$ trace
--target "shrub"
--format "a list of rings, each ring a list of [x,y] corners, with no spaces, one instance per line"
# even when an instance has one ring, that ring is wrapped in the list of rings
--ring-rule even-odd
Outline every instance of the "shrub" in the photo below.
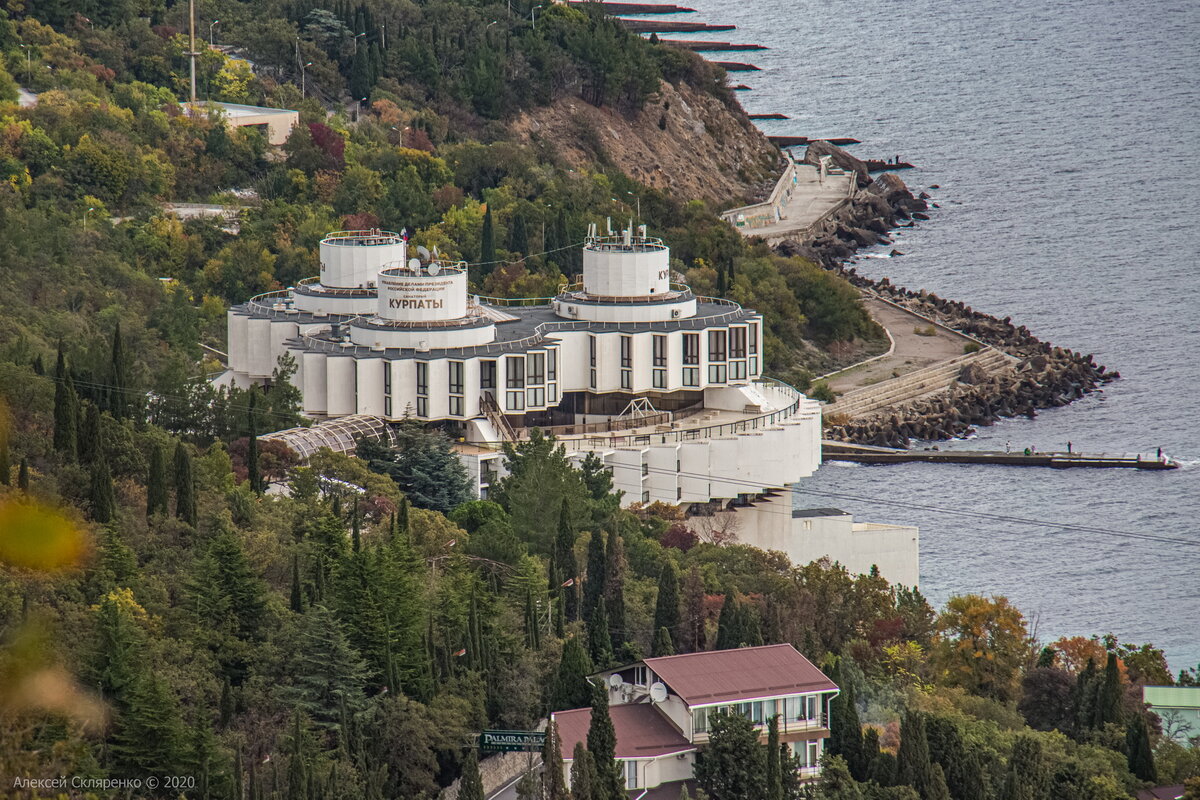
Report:
[[[963,348],[963,354],[969,354],[978,352],[982,349],[982,345],[980,343],[973,341],[968,341]]]
[[[832,403],[836,401],[836,396],[833,391],[825,381],[816,381],[806,393],[812,398],[825,403]]]

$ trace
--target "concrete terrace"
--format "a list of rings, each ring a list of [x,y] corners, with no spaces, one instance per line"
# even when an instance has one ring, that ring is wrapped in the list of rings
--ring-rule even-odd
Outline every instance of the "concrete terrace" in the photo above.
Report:
[[[722,211],[722,216],[746,236],[759,236],[771,242],[798,237],[827,215],[849,200],[855,190],[855,174],[831,170],[823,178],[818,167],[793,161],[784,172],[771,195],[765,203]]]

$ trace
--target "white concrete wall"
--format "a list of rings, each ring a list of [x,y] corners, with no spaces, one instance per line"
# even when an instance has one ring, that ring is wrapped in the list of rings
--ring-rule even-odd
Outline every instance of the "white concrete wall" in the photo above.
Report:
[[[330,417],[344,416],[356,413],[357,408],[356,391],[356,371],[355,360],[348,356],[331,356],[326,359],[327,380],[326,385],[326,412]]]
[[[357,374],[356,413],[378,416],[384,416],[384,370],[387,363],[382,359],[355,359]]]
[[[664,783],[686,780],[692,778],[694,774],[695,752],[688,752],[684,754],[660,756],[656,758],[643,761],[639,764],[639,776],[642,788],[652,788]]]
[[[298,380],[296,385],[302,388],[304,413],[311,415],[322,415],[326,413],[328,407],[327,388],[327,356],[323,353],[303,352],[297,360],[300,367],[297,376]]]
[[[557,300],[553,302],[556,314],[568,320],[578,319],[600,322],[658,322],[695,317],[698,302],[692,298],[670,303],[648,303],[624,305],[618,304],[594,304],[574,302],[570,300]]]
[[[395,242],[375,245],[355,245],[353,239],[328,239],[321,241],[319,249],[321,269],[320,282],[326,286],[341,288],[365,288],[370,283],[374,283],[379,272],[385,265],[405,262],[407,249],[404,241],[397,238]]]
[[[600,246],[586,245],[583,251],[583,275],[584,291],[590,294],[607,297],[641,297],[665,293],[669,290],[670,270],[669,248],[664,247],[646,250],[607,250]]]

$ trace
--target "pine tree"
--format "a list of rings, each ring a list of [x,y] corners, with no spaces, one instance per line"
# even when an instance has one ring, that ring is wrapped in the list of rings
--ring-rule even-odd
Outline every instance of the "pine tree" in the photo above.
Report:
[[[18,489],[23,492],[28,493],[30,486],[29,464],[27,457],[22,457],[18,470],[18,482],[17,480]]]
[[[665,628],[670,636],[672,653],[676,648],[677,638],[681,629],[678,575],[673,559],[665,558],[659,575],[658,588],[653,625],[656,630]],[[654,651],[655,656],[663,654]]]
[[[605,594],[605,582],[607,566],[604,535],[598,531],[594,531],[591,536],[588,547],[587,560],[587,573],[583,589],[582,618],[590,620],[594,614],[598,602]]]
[[[1122,689],[1116,653],[1109,652],[1103,678],[1097,697],[1092,727],[1099,729],[1109,723],[1120,724],[1122,721],[1121,704]]]
[[[969,800],[985,795],[985,781],[978,755],[973,751],[968,751],[957,725],[950,718],[930,714],[926,719],[926,733],[932,762],[941,765],[950,795],[957,800]],[[878,750],[878,738],[876,733],[871,743],[864,743],[868,760],[873,759]],[[875,729],[869,729],[873,734]]]
[[[362,701],[366,666],[359,654],[351,645],[342,625],[325,606],[313,605],[299,620],[294,640],[290,672],[293,677],[291,685],[279,687],[283,698],[294,706],[299,708],[320,725],[331,728],[337,724],[342,697],[352,711],[357,711]]]
[[[111,521],[115,515],[116,507],[115,494],[110,470],[107,461],[99,458],[93,466],[91,472],[91,516],[95,521],[103,524]]]
[[[558,669],[549,701],[550,711],[568,710],[583,707],[589,704],[591,695],[590,685],[586,677],[594,671],[592,662],[577,636],[573,636],[564,643]]]
[[[555,538],[553,558],[554,559],[557,584],[551,587],[560,596],[562,611],[565,621],[575,621],[579,617],[578,601],[579,593],[578,568],[574,548],[576,540],[576,532],[570,517],[568,500],[564,498],[561,504],[558,530]],[[561,585],[570,581],[569,587]]]
[[[655,636],[652,642],[651,652],[653,657],[671,656],[675,654],[674,646],[669,632],[666,627],[661,627],[656,630]]]
[[[598,778],[595,762],[592,753],[585,749],[584,742],[577,742],[573,752],[573,761],[571,769],[571,800],[607,800],[604,796],[598,792],[597,786]]]
[[[146,486],[147,490],[147,517],[157,514],[167,515],[168,511],[168,492],[165,461],[163,451],[157,444],[150,445],[149,464]]]
[[[626,628],[626,615],[624,585],[625,574],[627,567],[622,540],[615,526],[608,535],[607,550],[607,560],[605,578],[605,602],[613,653],[622,652],[622,646],[628,639]]]
[[[542,762],[544,766],[542,800],[569,800],[564,771],[564,764],[561,751],[561,741],[554,721],[550,720],[547,726],[542,754]]]
[[[685,577],[683,583],[683,617],[682,640],[678,640],[680,652],[688,653],[704,650],[707,646],[705,602],[706,596],[704,580],[697,566],[693,565]]]
[[[458,795],[459,800],[484,800],[485,794],[479,769],[478,752],[475,748],[471,748],[468,752],[464,762]]]
[[[589,618],[587,632],[588,637],[589,653],[594,665],[598,669],[606,669],[614,664],[614,654],[611,642],[611,636],[604,597],[600,597],[594,611]]]
[[[55,371],[54,429],[53,444],[56,451],[73,460],[77,453],[77,442],[79,405],[70,371],[67,369],[63,350],[60,344]]]
[[[509,244],[508,249],[512,252],[526,257],[529,253],[528,235],[526,221],[523,214],[518,210],[513,215],[510,221],[509,240]]]
[[[591,688],[591,715],[589,729],[587,736],[587,749],[594,758],[597,777],[596,785],[599,790],[596,800],[626,800],[625,783],[620,764],[615,760],[616,744],[616,736],[609,710],[607,688],[600,684],[593,684]]]
[[[86,403],[86,410],[82,412],[82,423],[77,439],[79,459],[83,464],[91,464],[98,458],[102,458],[100,409],[93,403]]]
[[[257,400],[257,387],[251,387],[247,414],[249,430],[248,436],[247,459],[248,482],[251,491],[261,494],[263,490],[259,459],[259,447],[257,435],[257,416],[256,412]]]
[[[765,800],[783,800],[783,765],[781,761],[781,755],[779,735],[779,715],[773,715],[770,719],[768,725],[768,737],[766,749],[766,789]]]
[[[1157,772],[1153,752],[1150,746],[1149,735],[1145,717],[1139,713],[1132,717],[1126,728],[1126,749],[1128,766],[1131,773],[1136,776],[1139,780],[1152,783],[1157,781]]]
[[[126,419],[129,415],[129,397],[128,360],[126,356],[119,321],[115,327],[111,348],[109,398],[108,409],[114,419],[120,421]]]
[[[298,614],[303,613],[302,591],[299,562],[299,558],[298,554],[293,554],[292,565],[292,578],[290,600],[290,607],[291,611]]]
[[[481,236],[481,272],[485,277],[495,269],[497,260],[493,217],[491,212],[490,205],[485,205]]]
[[[123,540],[119,530],[114,524],[107,524],[100,531],[100,555],[99,564],[102,580],[110,587],[123,587],[132,586],[138,575],[138,564],[136,554]]]
[[[223,631],[243,641],[257,640],[260,636],[265,619],[268,589],[251,565],[242,546],[238,533],[226,526],[218,532],[209,543],[207,551],[197,564],[197,574],[193,589],[196,613],[213,631]]]
[[[195,498],[195,489],[191,457],[184,444],[180,443],[176,447],[174,458],[174,479],[176,495],[176,517],[192,527],[196,527],[197,521],[197,512]]]

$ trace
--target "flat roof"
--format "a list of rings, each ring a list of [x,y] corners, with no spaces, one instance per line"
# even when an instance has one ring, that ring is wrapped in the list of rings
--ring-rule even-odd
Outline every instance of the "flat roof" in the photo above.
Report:
[[[212,101],[197,101],[196,105],[202,107],[210,107],[219,108],[231,117],[261,116],[270,115],[295,115],[299,112],[295,110]],[[187,108],[190,103],[186,101],[179,104]]]
[[[695,748],[654,705],[644,704],[612,705],[609,710],[616,736],[615,757],[623,759],[649,758],[689,751]],[[572,759],[575,745],[582,742],[585,747],[591,719],[591,707],[553,713],[558,731],[564,760]]]
[[[792,518],[815,517],[823,517],[850,516],[850,513],[834,508],[815,508],[813,509],[794,509],[792,512]]]
[[[837,686],[789,643],[772,645],[644,659],[644,663],[676,694],[690,706],[715,704],[792,694],[837,690]]]

